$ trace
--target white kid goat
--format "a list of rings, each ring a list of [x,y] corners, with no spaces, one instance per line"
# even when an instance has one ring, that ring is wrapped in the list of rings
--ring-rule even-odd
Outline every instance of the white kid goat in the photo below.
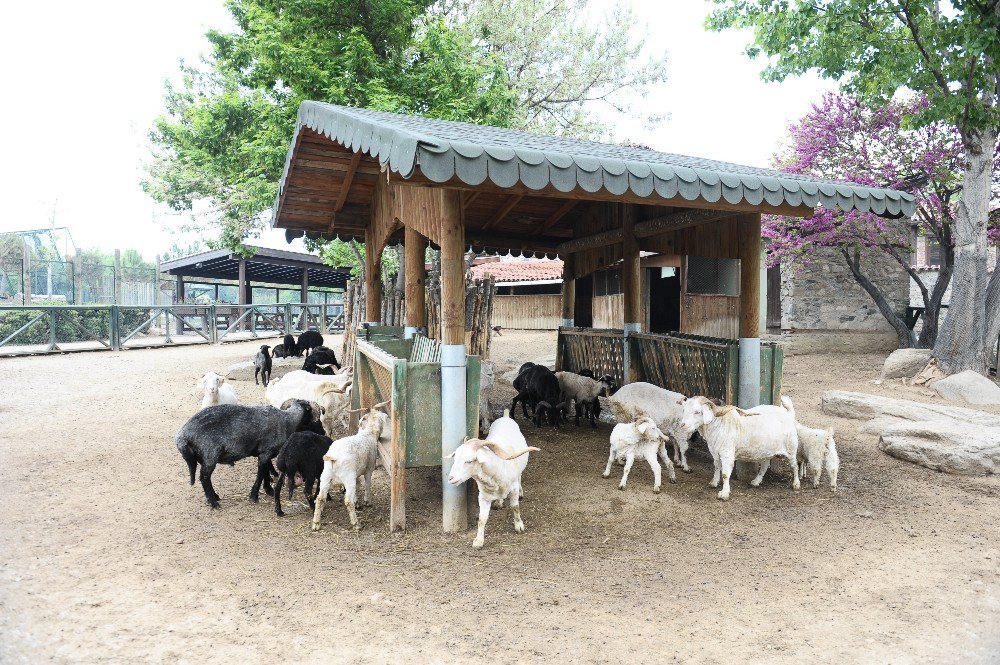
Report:
[[[204,376],[200,378],[197,384],[197,388],[203,391],[202,408],[219,404],[237,404],[238,400],[237,396],[233,388],[227,383],[225,383],[225,378],[209,370]]]
[[[521,476],[528,462],[528,452],[541,450],[528,445],[517,424],[509,415],[509,410],[505,410],[504,415],[493,422],[485,440],[467,439],[451,454],[445,457],[454,459],[448,478],[450,484],[459,485],[473,478],[478,486],[479,515],[477,535],[473,543],[473,548],[483,548],[485,529],[493,502],[498,501],[502,505],[503,500],[509,497],[514,517],[514,528],[516,533],[522,533],[526,530],[520,514],[519,500],[522,495]]]
[[[661,493],[661,470],[657,457],[658,453],[667,468],[670,483],[676,483],[675,469],[665,448],[666,437],[659,429],[651,418],[643,416],[631,423],[620,423],[615,426],[610,436],[610,452],[606,468],[602,475],[605,479],[610,476],[612,464],[616,458],[625,457],[625,462],[622,478],[619,484],[619,489],[624,491],[630,470],[636,457],[646,460],[654,474],[654,493]]]
[[[759,485],[769,467],[771,458],[778,456],[785,457],[793,469],[793,490],[801,489],[797,461],[798,439],[794,417],[785,406],[762,405],[746,411],[734,406],[718,406],[704,396],[695,396],[684,401],[681,428],[690,434],[698,429],[706,440],[714,462],[714,475],[709,487],[718,488],[721,474],[722,488],[718,495],[720,500],[728,500],[730,495],[730,477],[736,460],[758,463],[759,472],[750,484],[755,487]],[[791,401],[783,397],[783,403],[790,407]]]
[[[661,431],[673,439],[674,451],[673,462],[681,467],[683,471],[690,472],[686,456],[689,438],[694,431],[686,431],[679,426],[683,415],[683,403],[685,396],[645,382],[635,382],[623,386],[608,400],[618,423],[631,423],[644,416],[652,419]]]

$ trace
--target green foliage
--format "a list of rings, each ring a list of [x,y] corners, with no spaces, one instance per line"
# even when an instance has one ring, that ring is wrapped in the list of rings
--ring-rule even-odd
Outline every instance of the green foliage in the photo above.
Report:
[[[1000,12],[996,3],[977,0],[956,0],[943,8],[938,0],[714,0],[720,7],[706,21],[710,29],[744,28],[753,30],[755,40],[747,49],[748,56],[770,58],[762,76],[777,81],[815,69],[823,76],[841,81],[843,89],[873,103],[884,104],[903,87],[926,95],[931,102],[915,121],[924,124],[940,119],[954,125],[966,140],[979,129],[1000,125],[996,96],[1000,77]]]
[[[197,67],[183,66],[180,85],[166,84],[166,113],[158,118],[151,133],[154,152],[143,187],[152,197],[179,211],[190,211],[197,200],[208,204],[223,233],[217,244],[243,251],[242,240],[262,229],[275,198],[299,103],[306,99],[504,126],[513,112],[514,98],[504,84],[502,64],[489,50],[474,44],[467,34],[425,14],[428,0],[295,0],[279,3],[272,0],[229,0],[227,5],[237,24],[234,32],[209,31],[212,53]]]

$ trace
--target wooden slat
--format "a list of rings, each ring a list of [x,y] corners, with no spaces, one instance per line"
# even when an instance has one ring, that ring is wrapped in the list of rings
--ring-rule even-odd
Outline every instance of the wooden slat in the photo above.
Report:
[[[522,199],[524,195],[517,195],[509,198],[497,209],[493,215],[482,227],[483,230],[488,230],[504,219],[518,204]]]
[[[568,213],[579,204],[579,201],[571,200],[567,200],[554,212],[552,213],[538,229],[539,233],[547,230],[556,224]]]
[[[547,330],[555,330],[560,324],[561,300],[561,295],[498,295],[494,297],[492,319],[492,323],[506,329]]]

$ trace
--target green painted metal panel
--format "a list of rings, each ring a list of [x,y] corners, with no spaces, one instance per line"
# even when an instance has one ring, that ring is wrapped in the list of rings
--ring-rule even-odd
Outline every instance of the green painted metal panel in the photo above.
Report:
[[[437,466],[441,465],[441,369],[439,364],[427,363],[408,363],[406,379],[407,391],[407,414],[406,421],[407,443],[406,467]]]

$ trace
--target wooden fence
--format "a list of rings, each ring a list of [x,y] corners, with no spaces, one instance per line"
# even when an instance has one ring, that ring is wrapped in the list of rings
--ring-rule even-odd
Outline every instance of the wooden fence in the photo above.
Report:
[[[720,399],[729,404],[738,404],[739,353],[737,340],[716,338],[676,333],[666,334],[632,333],[629,337],[630,362],[634,380],[648,382],[688,396],[699,395]],[[621,330],[572,329],[560,328],[557,343],[557,369],[572,371],[591,369],[597,374],[610,374],[619,386],[624,384],[623,364],[624,338]],[[774,343],[761,343],[761,404],[778,404],[780,400],[783,357],[782,349]]]
[[[554,330],[559,327],[561,320],[561,294],[538,294],[536,295],[498,295],[494,297],[492,323],[506,329],[543,330]]]

